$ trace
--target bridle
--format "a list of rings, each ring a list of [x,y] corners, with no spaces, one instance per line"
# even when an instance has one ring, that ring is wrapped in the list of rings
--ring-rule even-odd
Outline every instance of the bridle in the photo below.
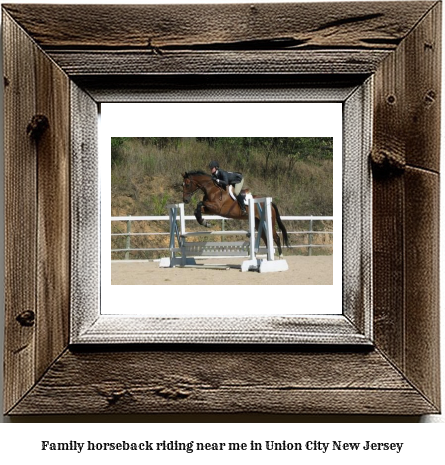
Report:
[[[192,192],[187,192],[190,196],[191,197],[200,189],[200,185],[195,181],[192,181],[191,179],[191,184],[195,183],[194,184],[196,185],[196,189]],[[184,187],[185,185],[185,180],[184,182]],[[186,178],[189,179],[190,181],[190,178]]]
[[[207,184],[211,183],[220,189],[220,201],[222,201],[222,193],[223,189],[220,185],[214,184],[213,180],[211,178],[203,182],[200,182],[189,177],[187,177],[191,182],[191,184],[195,183],[196,188],[192,193],[188,192],[189,195],[192,196],[199,190],[204,190],[204,188]],[[185,185],[185,180],[184,183]]]

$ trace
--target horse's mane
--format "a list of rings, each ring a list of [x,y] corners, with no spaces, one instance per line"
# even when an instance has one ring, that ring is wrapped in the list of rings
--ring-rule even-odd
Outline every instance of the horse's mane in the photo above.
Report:
[[[189,175],[203,175],[210,176],[209,174],[203,171],[199,170],[196,170],[187,172],[186,173],[187,178]]]

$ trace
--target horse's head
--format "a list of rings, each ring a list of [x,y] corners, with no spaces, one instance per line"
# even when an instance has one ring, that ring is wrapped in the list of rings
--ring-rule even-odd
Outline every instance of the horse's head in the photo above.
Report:
[[[207,194],[210,187],[215,187],[211,179],[210,175],[202,171],[191,171],[183,174],[183,201],[186,205],[191,201],[191,197],[196,191],[200,189],[206,194]]]
[[[188,204],[191,200],[192,195],[195,193],[198,188],[195,181],[190,177],[188,173],[185,173],[181,176],[183,176],[183,203]]]

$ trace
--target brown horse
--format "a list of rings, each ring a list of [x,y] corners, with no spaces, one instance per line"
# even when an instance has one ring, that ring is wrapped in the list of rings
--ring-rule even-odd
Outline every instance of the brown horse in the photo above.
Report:
[[[247,220],[249,215],[243,215],[237,201],[232,199],[229,193],[223,188],[214,183],[210,175],[201,171],[194,171],[183,174],[183,203],[188,204],[191,200],[192,195],[200,189],[204,194],[203,200],[199,202],[195,211],[195,216],[200,225],[207,227],[212,226],[202,218],[202,213],[222,216],[227,218]],[[286,229],[282,222],[276,205],[272,202],[272,229],[273,237],[278,249],[279,256],[282,257],[282,251],[280,239],[276,231],[275,226],[277,223],[282,233],[284,244],[289,247],[288,237]],[[258,230],[260,216],[258,209],[255,209],[255,228]],[[263,229],[261,237],[267,246],[266,235]],[[249,191],[244,189],[243,194]]]

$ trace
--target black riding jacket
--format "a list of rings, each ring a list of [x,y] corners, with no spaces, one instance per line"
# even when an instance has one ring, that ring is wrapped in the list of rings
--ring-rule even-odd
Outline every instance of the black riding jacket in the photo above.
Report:
[[[237,172],[230,172],[219,169],[212,175],[212,178],[216,180],[219,185],[224,188],[226,188],[228,184],[229,185],[234,185],[240,183],[243,178],[242,174]]]

